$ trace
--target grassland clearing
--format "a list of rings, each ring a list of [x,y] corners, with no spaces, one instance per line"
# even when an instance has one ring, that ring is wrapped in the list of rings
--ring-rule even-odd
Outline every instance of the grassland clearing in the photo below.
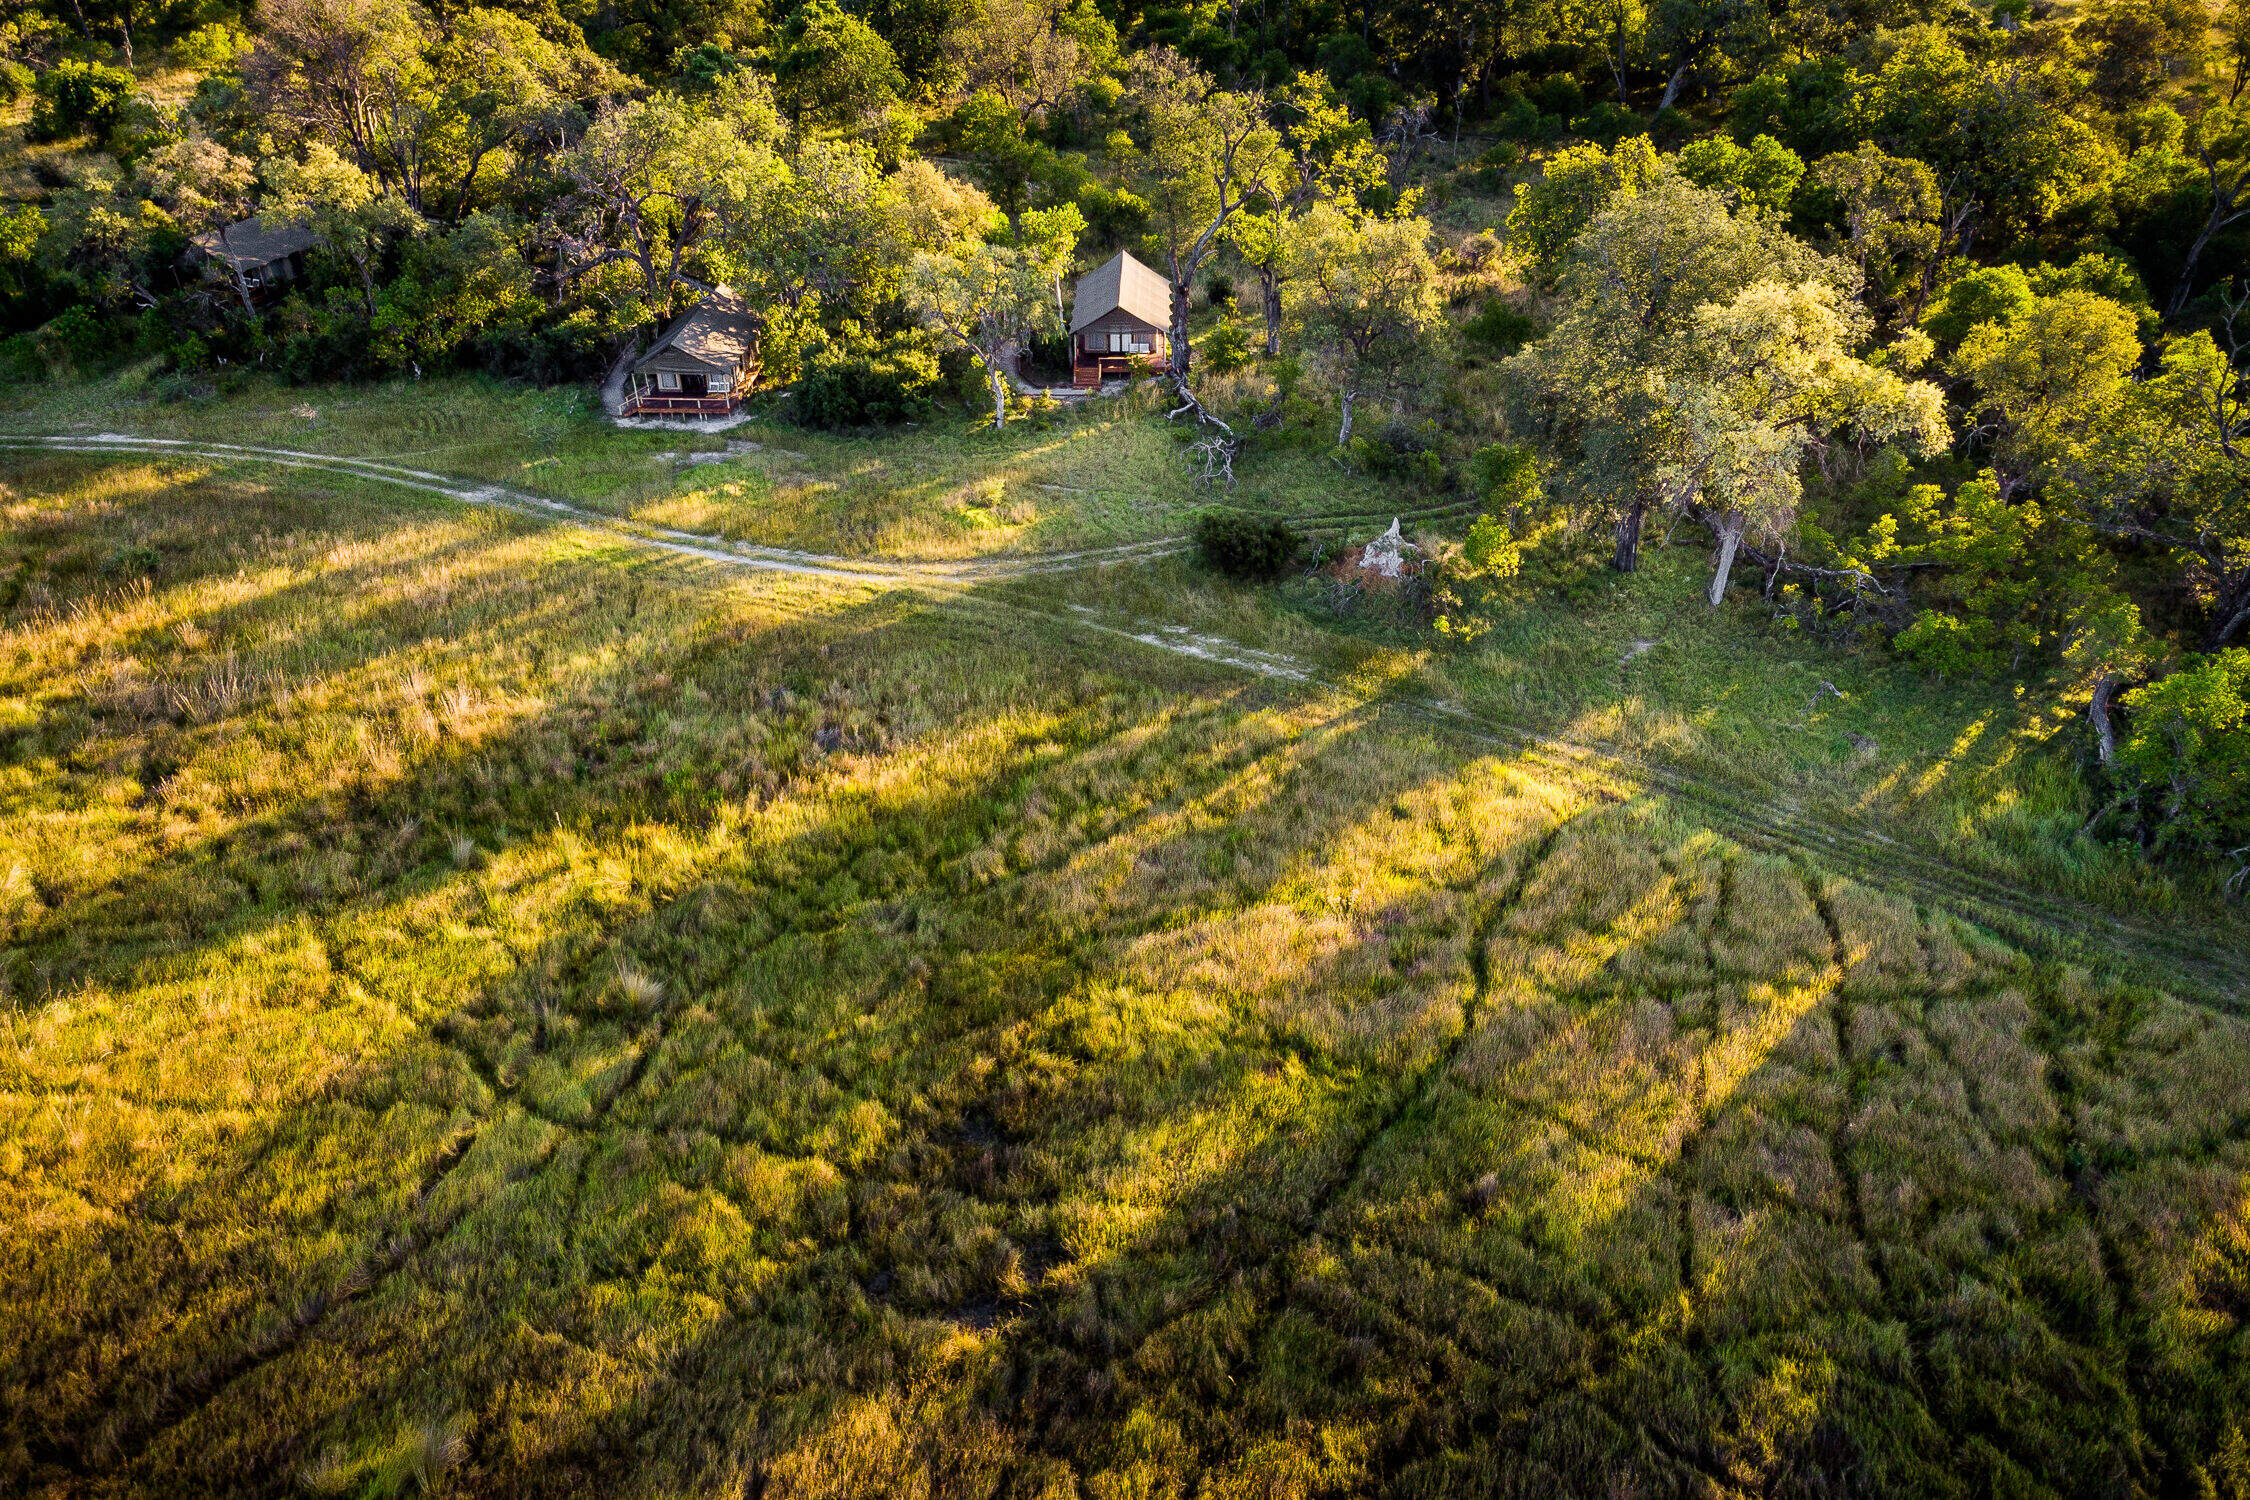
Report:
[[[532,491],[619,518],[764,545],[901,560],[956,560],[1129,543],[1182,534],[1205,502],[1179,460],[1181,433],[1149,417],[1157,393],[1090,403],[996,433],[950,421],[900,434],[821,433],[762,419],[721,435],[617,428],[577,389],[540,391],[459,377],[364,388],[256,386],[225,400],[166,402],[151,396],[128,375],[115,380],[11,390],[0,417],[12,432],[58,435],[125,432],[144,437],[216,441],[386,461]],[[1278,454],[1256,497],[1291,514],[1370,516],[1398,498],[1379,482],[1346,475],[1315,452]],[[716,463],[697,461],[727,454],[729,442],[759,446]]]
[[[2250,1031],[2223,1009],[2017,951],[1949,913],[1718,833],[1698,803],[1487,743],[1401,708],[1425,662],[1245,609],[1233,591],[1124,573],[983,585],[952,597],[654,559],[621,540],[324,476],[20,455],[8,459],[5,698],[5,1277],[8,1483],[37,1490],[899,1493],[1446,1490],[2151,1490],[2227,1473],[2240,1408]],[[1057,622],[1070,601],[1122,615],[1138,588],[1165,588],[1177,618],[1318,664],[1317,681],[1250,675]]]

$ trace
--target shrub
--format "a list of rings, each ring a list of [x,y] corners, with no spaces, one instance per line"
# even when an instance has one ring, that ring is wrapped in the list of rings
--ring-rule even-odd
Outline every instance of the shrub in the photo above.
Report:
[[[1605,101],[1594,105],[1574,120],[1573,127],[1577,133],[1591,140],[1609,145],[1640,130],[1640,121],[1633,112],[1613,102]]]
[[[909,346],[895,346],[868,352],[812,358],[796,388],[794,419],[802,426],[827,429],[882,425],[911,420],[926,420],[936,410],[936,400],[945,383],[938,361],[925,350]]]
[[[1392,425],[1378,436],[1354,436],[1349,445],[1348,458],[1353,468],[1375,477],[1413,482],[1433,490],[1444,483],[1444,462],[1424,432],[1402,425]]]
[[[1516,310],[1498,297],[1486,300],[1479,311],[1463,327],[1463,336],[1471,342],[1501,354],[1512,354],[1536,334],[1537,326],[1533,317]]]
[[[2156,847],[2180,845],[2233,854],[2250,873],[2250,649],[2230,649],[2209,657],[2193,658],[2180,670],[2122,697],[2130,728],[2116,753],[2121,774],[2142,784],[2145,808],[2156,827]]]
[[[1231,307],[1235,299],[1235,288],[1231,277],[1223,274],[1216,274],[1209,277],[1206,283],[1206,295],[1209,305],[1215,308]]]
[[[1206,337],[1201,353],[1205,367],[1215,374],[1225,375],[1247,367],[1253,361],[1253,344],[1250,335],[1238,324],[1225,324]]]
[[[19,61],[6,59],[0,61],[0,102],[12,103],[33,91],[36,81],[33,71]]]
[[[1229,510],[1210,510],[1199,516],[1193,535],[1200,556],[1206,565],[1229,577],[1247,580],[1270,580],[1284,572],[1303,550],[1303,538],[1280,519]]]
[[[1487,509],[1522,508],[1536,504],[1543,495],[1535,454],[1529,447],[1496,442],[1478,451],[1470,462]]]
[[[200,73],[216,72],[230,67],[251,45],[247,34],[239,28],[222,22],[215,22],[196,27],[174,44],[173,56],[181,65]]]
[[[1554,117],[1542,114],[1536,103],[1527,98],[1519,97],[1499,117],[1497,128],[1502,135],[1517,141],[1546,139],[1557,132],[1558,126]]]
[[[136,85],[131,73],[97,63],[66,59],[37,79],[29,132],[37,139],[56,139],[82,129],[103,137],[119,124]]]

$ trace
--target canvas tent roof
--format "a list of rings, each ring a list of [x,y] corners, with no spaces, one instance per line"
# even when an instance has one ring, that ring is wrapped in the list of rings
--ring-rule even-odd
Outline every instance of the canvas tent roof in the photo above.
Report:
[[[750,358],[757,346],[761,321],[742,299],[724,287],[714,290],[673,322],[651,349],[635,363],[636,372],[667,355],[681,356],[716,369],[731,369]]]
[[[309,228],[254,216],[223,228],[194,236],[191,242],[198,250],[237,269],[249,270],[279,261],[313,247],[315,237]]]
[[[1171,314],[1171,285],[1168,279],[1123,251],[1079,280],[1075,289],[1070,330],[1073,334],[1118,309],[1158,329],[1168,328]]]

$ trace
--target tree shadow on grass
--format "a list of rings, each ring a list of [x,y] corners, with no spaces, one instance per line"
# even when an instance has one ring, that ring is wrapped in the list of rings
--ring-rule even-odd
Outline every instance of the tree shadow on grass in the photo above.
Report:
[[[22,1482],[88,1490],[380,1489],[423,1475],[465,1490],[1025,1493],[1049,1481],[1150,1489],[1199,1473],[1255,1492],[1881,1490],[2130,1487],[2212,1450],[2230,1321],[2179,1337],[2162,1320],[2204,1283],[2176,1268],[2239,1198],[2245,1072],[2236,1024],[2022,963],[1927,915],[1725,844],[1655,803],[1589,809],[1502,761],[1288,689],[1064,642],[1046,668],[990,623],[885,598],[756,633],[632,632],[599,691],[540,709],[337,810],[309,796],[297,811],[367,829],[426,825],[356,893],[234,904],[175,960],[73,958],[80,980],[197,997],[250,971],[239,1004],[341,1017],[269,1120],[222,1121],[191,1159],[75,1222],[44,1218],[10,1254],[18,1313],[7,1424]],[[751,718],[789,740],[804,779],[705,794],[737,761],[664,762],[661,723]],[[186,850],[103,899],[120,932],[205,851]],[[170,1129],[136,1115],[48,1149],[96,1162]],[[823,689],[887,671],[924,680],[873,715]],[[251,867],[295,857],[276,811],[234,851]],[[197,1066],[287,1067],[219,1036]],[[52,951],[97,919],[87,907],[40,932]],[[570,781],[537,774],[561,742],[579,763]]]

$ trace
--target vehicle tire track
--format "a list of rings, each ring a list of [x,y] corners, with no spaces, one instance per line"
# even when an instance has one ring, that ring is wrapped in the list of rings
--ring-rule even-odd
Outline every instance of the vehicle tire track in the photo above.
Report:
[[[2193,976],[2211,994],[2238,1008],[2250,1003],[2250,959],[2060,897],[2045,896],[1915,849],[1839,818],[1822,822],[1749,804],[1750,792],[1632,755],[1521,726],[1444,701],[1400,697],[1386,704],[1467,736],[1546,758],[1544,768],[1567,779],[1571,772],[1632,783],[1683,802],[1736,842],[1793,858],[1815,856],[1832,869],[1879,888],[1933,894],[2015,944],[2049,956],[2070,957],[2077,945],[2063,934],[2090,931],[2106,946]],[[579,524],[626,542],[682,557],[729,566],[892,588],[917,586],[936,592],[1052,572],[1153,560],[1187,548],[1186,539],[1174,538],[1012,560],[902,564],[718,542],[689,533],[643,528],[547,497],[384,462],[286,449],[97,433],[87,438],[0,434],[0,448],[94,454],[170,455],[280,464],[402,486],[460,501]],[[1175,625],[1112,626],[1081,607],[1061,610],[987,598],[958,605],[1034,617],[1273,679],[1339,690],[1349,689],[1290,658]]]

